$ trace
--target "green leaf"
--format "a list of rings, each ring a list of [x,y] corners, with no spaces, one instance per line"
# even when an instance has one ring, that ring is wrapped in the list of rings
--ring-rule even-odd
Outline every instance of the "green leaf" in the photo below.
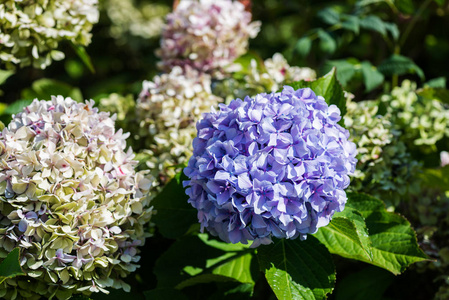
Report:
[[[424,82],[424,87],[435,88],[446,88],[446,78],[444,77],[440,77],[429,80],[425,84]]]
[[[175,287],[180,290],[187,287],[199,284],[215,282],[233,282],[237,281],[234,278],[220,275],[212,274],[200,274],[200,275],[190,278],[182,282]]]
[[[0,102],[0,115],[3,115],[8,106],[8,104]]]
[[[446,2],[446,0],[434,0],[435,4],[436,2],[440,7],[444,6],[444,5]]]
[[[87,53],[84,47],[80,45],[75,45],[75,44],[71,42],[70,44],[75,51],[76,53],[87,67],[91,72],[91,73],[95,74],[95,69],[93,65],[90,57]]]
[[[226,254],[226,252],[206,245],[197,236],[187,236],[178,240],[165,252],[157,259],[153,272],[157,277],[158,283],[158,287],[172,287],[178,285],[183,281],[192,278],[192,274],[195,275],[199,274],[209,267],[207,260],[219,258]]]
[[[52,79],[44,78],[33,82],[31,88],[26,89],[22,91],[21,95],[23,99],[32,100],[37,98],[39,100],[49,100],[52,95],[56,96],[61,95],[64,97],[69,97],[77,101],[83,101],[83,97],[80,90],[70,85],[60,81]]]
[[[0,283],[2,283],[5,279],[10,278],[11,278],[22,275],[26,275],[23,271],[21,267],[19,262],[20,250],[19,248],[14,248],[0,264]]]
[[[378,71],[379,71],[385,75],[389,76],[396,75],[411,74],[416,73],[423,81],[425,76],[421,68],[415,64],[412,60],[404,56],[395,54],[390,57],[382,62],[378,67]]]
[[[341,24],[342,28],[352,31],[356,34],[358,35],[360,30],[360,24],[359,19],[357,16],[349,15],[344,15],[343,18],[344,21]]]
[[[399,274],[407,268],[410,264],[429,259],[419,247],[417,241],[415,232],[408,221],[403,217],[397,214],[386,211],[384,203],[380,200],[364,194],[348,193],[348,201],[346,206],[356,210],[364,217],[372,244],[373,261],[362,258],[360,260],[364,261],[388,270],[394,274]]]
[[[385,22],[384,24],[385,28],[389,31],[394,40],[397,41],[399,39],[400,33],[398,28],[396,24],[394,23]]]
[[[321,228],[313,235],[324,244],[331,253],[339,255],[343,257],[360,260],[372,260],[371,242],[369,238],[364,219],[356,210],[351,213],[355,216],[354,217],[359,219],[359,222],[356,226],[355,220],[344,217],[334,217],[329,225]]]
[[[8,78],[14,74],[14,71],[8,70],[1,70],[0,68],[0,85],[4,83]]]
[[[69,75],[70,77],[74,79],[78,79],[82,77],[84,72],[84,67],[83,63],[78,60],[74,59],[69,59],[71,60],[66,60],[64,66],[65,64],[65,70]]]
[[[242,256],[240,256],[226,263],[220,265],[212,271],[213,274],[218,275],[229,277],[234,279],[242,283],[249,283],[254,284],[254,280],[252,278],[250,269],[252,257],[253,256],[249,253]]]
[[[29,100],[18,100],[13,103],[5,108],[1,115],[1,121],[6,125],[10,123],[13,114],[16,114],[22,111],[24,107],[28,106],[33,101]]]
[[[181,238],[177,241],[162,255],[158,259],[154,268],[154,273],[157,277],[158,283],[158,288],[167,288],[175,286],[178,290],[189,286],[213,282],[231,282],[238,285],[243,284],[249,284],[251,292],[254,285],[254,281],[251,274],[252,255],[253,249],[246,249],[243,251],[223,251],[205,244],[202,240],[195,236],[189,236]]]
[[[207,245],[224,251],[231,252],[241,251],[245,250],[249,248],[251,244],[250,241],[248,244],[236,243],[237,244],[228,243],[224,242],[213,237],[206,233],[197,234],[201,241]]]
[[[326,65],[328,65],[332,67],[336,67],[337,75],[337,77],[342,86],[346,86],[347,84],[353,77],[356,72],[356,68],[354,64],[345,59],[341,59],[343,60],[330,60],[326,62]]]
[[[448,90],[444,88],[437,88],[425,87],[425,88],[418,90],[417,93],[420,96],[427,99],[436,99],[444,103],[449,104],[449,90]]]
[[[349,299],[354,300],[378,300],[383,299],[382,297],[385,291],[394,279],[394,275],[386,271],[379,268],[370,266],[370,267],[365,268],[358,272],[352,273],[341,280],[337,286],[336,291],[335,289],[336,300],[345,300]]]
[[[16,114],[20,112],[22,112],[23,108],[31,104],[32,100],[19,100],[9,105],[3,112],[3,114]]]
[[[301,56],[305,57],[306,56],[309,54],[312,44],[312,42],[310,38],[306,36],[307,37],[303,37],[298,40],[295,47],[295,50],[299,52]]]
[[[412,0],[394,0],[395,4],[399,11],[405,14],[410,15],[414,14],[415,10],[416,10],[414,4]]]
[[[327,294],[332,291],[335,283],[335,268],[329,251],[314,236],[308,236],[304,242],[299,239],[293,240],[276,240],[274,244],[262,246],[258,248],[258,257],[261,269],[264,273],[268,282],[278,299],[282,300],[293,299],[305,299],[309,300],[316,299],[325,299]]]
[[[360,27],[370,30],[378,32],[384,36],[386,35],[386,29],[385,24],[378,16],[372,15],[370,15],[360,20]]]
[[[164,188],[156,197],[152,202],[153,206],[157,210],[157,214],[153,216],[152,220],[157,226],[161,234],[165,237],[175,239],[185,234],[189,229],[192,224],[198,224],[197,214],[197,210],[191,206],[188,202],[189,197],[185,193],[182,183],[182,181],[189,179],[180,171]]]
[[[301,81],[290,84],[294,89],[305,88],[307,87],[312,89],[317,95],[323,96],[325,100],[329,105],[334,104],[339,108],[341,112],[341,116],[344,116],[346,113],[346,99],[344,95],[343,89],[337,79],[336,68],[333,68],[330,72],[314,81]]]
[[[425,187],[431,189],[433,188],[436,189],[440,189],[441,191],[445,191],[449,190],[449,166],[445,166],[441,168],[427,168],[423,170],[422,171],[419,175],[420,179],[422,180],[423,186],[427,186]]]
[[[187,296],[184,295],[181,291],[171,288],[158,288],[152,290],[146,291],[144,292],[145,298],[145,299],[150,300],[188,300]]]
[[[369,92],[371,91],[380,85],[384,82],[384,75],[378,71],[375,67],[371,65],[372,64],[364,60],[361,65],[363,77],[364,77],[364,83],[366,87],[366,91]]]
[[[320,44],[319,42],[320,48],[321,50],[326,53],[334,53],[337,47],[337,43],[329,33],[321,29],[319,29],[318,32],[318,36],[320,39]]]
[[[332,25],[336,24],[340,22],[340,16],[338,12],[335,9],[328,7],[327,8],[320,10],[317,15],[323,22],[327,24]]]

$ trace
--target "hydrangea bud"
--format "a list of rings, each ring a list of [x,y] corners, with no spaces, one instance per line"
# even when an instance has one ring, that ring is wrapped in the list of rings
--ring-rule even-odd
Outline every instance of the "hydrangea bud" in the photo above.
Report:
[[[218,111],[203,114],[203,118],[197,124],[197,136],[192,143],[195,150],[184,173],[191,179],[185,182],[189,203],[198,210],[198,217],[202,227],[227,242],[242,243],[253,240],[253,247],[271,242],[272,237],[293,239],[299,237],[304,240],[308,234],[316,232],[319,227],[326,226],[334,213],[343,210],[347,199],[344,189],[349,186],[349,176],[355,169],[356,161],[356,148],[354,143],[348,141],[349,132],[336,123],[341,119],[339,108],[334,105],[329,106],[321,96],[316,96],[312,90],[307,88],[295,90],[286,85],[281,93],[258,94],[254,98],[246,97],[243,101],[239,99],[234,100],[228,105],[221,104]]]
[[[121,279],[137,268],[140,257],[137,247],[143,244],[147,234],[143,226],[149,222],[152,213],[148,192],[152,181],[141,172],[136,173],[134,169],[133,153],[131,149],[125,152],[127,134],[123,134],[121,129],[116,131],[114,125],[115,116],[109,118],[109,113],[100,112],[93,106],[94,102],[78,103],[69,98],[59,96],[47,101],[36,100],[16,116],[0,134],[0,256],[4,257],[15,247],[21,247],[21,264],[27,276],[8,279],[0,285],[0,297],[10,299],[18,295],[22,298],[54,297],[64,299],[75,293],[106,292],[105,287],[130,289]]]
[[[214,73],[220,73],[224,67],[228,66],[238,57],[247,51],[248,39],[256,36],[260,28],[260,22],[251,22],[251,13],[245,11],[244,5],[236,1],[228,0],[215,1],[205,0],[194,1],[182,0],[173,13],[168,14],[167,23],[162,30],[161,48],[155,53],[162,59],[158,67],[168,72],[174,66],[190,66],[203,72]]]
[[[211,80],[209,75],[197,72],[188,67],[184,70],[179,67],[174,67],[170,73],[154,77],[152,81],[144,81],[143,88],[136,105],[136,113],[140,128],[139,136],[141,140],[145,141],[145,153],[149,156],[147,164],[155,177],[159,179],[159,183],[165,183],[177,173],[177,169],[172,167],[185,163],[192,153],[192,141],[195,136],[195,122],[199,120],[202,113],[210,110],[210,106],[215,106],[223,100],[211,93]]]
[[[13,69],[17,65],[24,67],[32,64],[35,68],[43,69],[50,65],[52,60],[60,60],[64,58],[64,53],[57,51],[58,43],[62,41],[70,41],[77,45],[87,46],[91,40],[91,31],[93,24],[98,23],[99,15],[97,5],[98,0],[54,0],[50,1],[44,0],[31,1],[13,0],[4,0],[0,5],[0,61],[6,64],[7,68]]]

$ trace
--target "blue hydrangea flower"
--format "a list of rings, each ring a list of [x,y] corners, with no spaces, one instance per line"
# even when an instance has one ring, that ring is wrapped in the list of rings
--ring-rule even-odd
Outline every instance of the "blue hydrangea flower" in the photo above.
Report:
[[[219,104],[220,110],[204,114],[202,119],[197,123],[197,136],[193,142],[194,152],[184,173],[191,179],[185,182],[189,203],[198,210],[198,218],[203,228],[227,242],[238,243],[253,240],[253,247],[270,243],[272,237],[293,239],[299,237],[305,240],[307,233],[315,233],[319,227],[326,226],[334,213],[343,210],[347,199],[344,189],[349,185],[349,174],[354,173],[356,162],[356,145],[348,140],[349,132],[336,123],[341,119],[339,108],[334,105],[328,106],[323,97],[317,95],[309,88],[295,90],[286,85],[281,93],[260,94],[252,98],[246,97],[244,101],[240,99],[233,100],[229,105]]]

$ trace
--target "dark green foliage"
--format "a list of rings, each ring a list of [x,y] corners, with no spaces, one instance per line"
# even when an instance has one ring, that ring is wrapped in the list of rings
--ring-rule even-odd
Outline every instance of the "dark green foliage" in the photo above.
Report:
[[[184,189],[181,182],[188,179],[184,174],[180,173],[169,182],[164,190],[156,197],[152,203],[157,212],[157,213],[151,220],[156,223],[162,235],[168,238],[177,238],[186,233],[191,225],[197,222],[196,211],[187,201],[189,197],[184,193]]]
[[[8,255],[0,264],[0,283],[4,281],[5,279],[10,278],[17,276],[25,275],[19,263],[20,249],[18,248],[14,248]]]

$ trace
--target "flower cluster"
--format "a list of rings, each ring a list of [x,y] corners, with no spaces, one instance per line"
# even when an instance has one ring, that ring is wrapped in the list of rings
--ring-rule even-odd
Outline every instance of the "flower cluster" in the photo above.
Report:
[[[264,92],[275,92],[280,90],[283,85],[302,80],[308,81],[316,79],[316,72],[310,68],[302,67],[290,66],[281,53],[275,53],[272,58],[265,60],[262,65],[257,63],[256,59],[252,59],[248,68],[245,68],[237,63],[232,66],[236,69],[233,77],[242,77],[242,81],[231,77],[224,79],[214,84],[213,89],[214,93],[230,99],[241,98],[247,95],[255,95]],[[241,74],[244,76],[239,76]]]
[[[122,128],[129,123],[130,123],[127,119],[134,113],[135,105],[134,97],[130,94],[125,96],[115,93],[113,93],[101,98],[100,97],[98,106],[100,110],[109,112],[112,114],[116,114],[116,123]]]
[[[316,232],[318,228],[328,224],[334,212],[343,211],[347,198],[344,190],[349,184],[349,176],[355,169],[356,161],[356,148],[354,143],[348,141],[349,132],[337,124],[341,118],[339,109],[334,105],[329,106],[321,96],[317,96],[309,88],[296,90],[286,85],[281,93],[258,94],[254,98],[246,97],[244,101],[238,99],[233,101],[227,106],[222,104],[219,111],[204,114],[202,119],[197,123],[198,134],[193,143],[194,153],[185,171],[190,180],[185,182],[190,203],[198,210],[198,218],[202,226],[225,241],[234,243],[254,240],[253,247],[271,242],[271,237],[284,238],[306,238],[307,234]]]
[[[128,285],[120,279],[136,269],[140,258],[137,246],[142,245],[147,235],[144,229],[152,214],[148,192],[152,181],[142,173],[135,173],[132,149],[125,153],[127,135],[114,128],[114,117],[110,118],[109,113],[99,112],[93,106],[94,102],[78,103],[69,98],[58,96],[49,101],[35,101],[12,119],[11,123],[0,133],[0,256],[4,257],[15,247],[21,247],[21,265],[28,276],[8,279],[0,285],[0,297],[7,299],[18,297],[35,300],[40,297],[66,299],[73,293],[108,292],[103,288],[108,287],[129,289]]]
[[[290,66],[285,58],[279,53],[275,53],[272,58],[270,58],[264,61],[264,71],[261,71],[261,67],[257,65],[256,60],[252,59],[250,67],[250,72],[245,78],[245,85],[248,90],[253,90],[258,93],[265,91],[276,92],[285,84],[303,80],[308,81],[316,79],[316,72],[310,68],[304,67],[302,68],[294,66]]]
[[[260,22],[251,22],[251,13],[245,11],[244,5],[236,1],[229,0],[213,1],[206,0],[192,1],[182,0],[174,12],[167,15],[167,23],[163,29],[161,43],[161,48],[156,52],[162,60],[159,64],[162,70],[169,71],[174,65],[183,67],[187,65],[203,72],[214,73],[220,73],[224,67],[228,66],[238,57],[247,51],[248,39],[256,36],[260,27]]]
[[[215,106],[223,100],[210,92],[211,80],[209,75],[200,73],[187,67],[185,70],[175,66],[170,73],[154,77],[152,81],[144,81],[143,88],[136,105],[136,113],[140,128],[139,136],[146,141],[144,148],[149,158],[147,164],[155,177],[159,179],[159,183],[164,183],[176,174],[177,169],[171,167],[185,163],[192,153],[192,141],[196,133],[194,125],[199,119],[202,113],[209,111],[211,106]]]
[[[105,0],[103,6],[111,22],[110,33],[112,37],[116,39],[121,43],[125,43],[129,41],[131,37],[140,37],[146,40],[157,37],[161,34],[162,28],[164,24],[164,18],[169,11],[169,7],[163,4],[147,3],[141,3],[134,0]]]
[[[401,131],[395,129],[394,116],[390,113],[381,116],[378,111],[379,101],[371,101],[353,102],[349,100],[347,103],[347,112],[344,119],[346,128],[349,128],[350,134],[350,140],[354,142],[357,146],[358,156],[357,155],[358,163],[354,178],[350,188],[355,191],[365,192],[384,200],[388,204],[397,204],[401,197],[404,196],[411,184],[414,175],[419,169],[419,165],[417,161],[413,160],[404,143],[400,141]]]
[[[45,0],[30,1],[14,0],[7,0],[0,2],[0,61],[6,64],[6,68],[15,68],[15,65],[25,66],[32,65],[37,68],[46,68],[54,60],[64,59],[64,53],[56,50],[59,42],[67,40],[79,45],[89,45],[91,38],[90,31],[94,23],[98,22],[99,16],[97,5],[97,0],[55,0],[51,1]]]
[[[402,140],[412,141],[410,144],[420,148],[425,152],[434,151],[436,142],[449,135],[449,128],[447,125],[449,122],[449,109],[438,100],[424,97],[418,97],[416,90],[416,83],[404,79],[400,87],[395,87],[391,93],[383,96],[381,99],[396,118],[396,123],[403,132]]]

